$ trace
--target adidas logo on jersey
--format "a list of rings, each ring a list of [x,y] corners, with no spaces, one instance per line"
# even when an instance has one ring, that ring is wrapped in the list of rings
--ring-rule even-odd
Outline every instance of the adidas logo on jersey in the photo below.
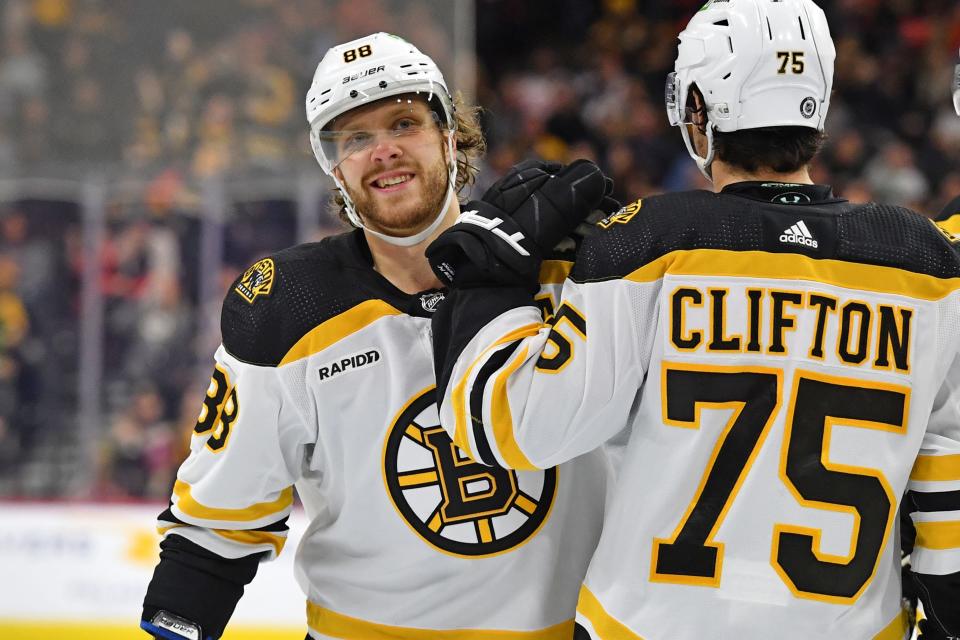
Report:
[[[320,367],[318,372],[321,381],[341,373],[361,368],[375,363],[379,361],[381,357],[379,352],[376,349],[345,357],[339,360]]]
[[[782,233],[779,238],[780,242],[785,243],[798,244],[813,248],[818,248],[818,242],[814,238],[802,219]]]

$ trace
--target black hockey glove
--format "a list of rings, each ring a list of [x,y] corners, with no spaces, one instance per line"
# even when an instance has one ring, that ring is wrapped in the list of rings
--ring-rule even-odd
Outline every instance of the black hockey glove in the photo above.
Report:
[[[541,160],[525,160],[515,166],[489,188],[481,199],[513,216],[530,197],[542,187],[546,181],[563,170],[563,165],[558,162],[548,162]],[[605,217],[610,216],[620,210],[620,203],[610,196],[613,191],[613,180],[606,178],[603,198],[598,206],[571,231],[560,239],[552,248],[555,251],[574,251],[584,238],[596,231],[596,224]]]
[[[565,172],[564,166],[558,163],[535,160],[528,160],[517,164],[504,176],[487,190],[481,199],[508,213],[515,218],[536,215],[527,211],[537,205],[540,197],[556,197],[556,192],[548,189],[542,194],[537,194],[551,177]],[[564,250],[573,249],[579,240],[595,231],[595,225],[599,220],[616,212],[621,208],[620,203],[609,195],[613,189],[613,181],[605,176],[604,193],[598,205],[569,232],[559,237],[558,242],[549,248]],[[567,169],[572,171],[578,163],[589,163],[583,160],[573,162]],[[532,231],[533,227],[520,221],[522,227]],[[537,242],[541,249],[545,249],[547,245]],[[529,199],[536,194],[534,200]],[[531,233],[536,237],[538,233]]]
[[[919,635],[917,636],[917,640],[958,640],[958,636],[948,635],[935,624],[928,619],[923,619],[918,622]]]
[[[525,160],[511,167],[506,174],[488,188],[480,199],[511,215],[515,213],[525,201],[549,179],[563,169],[563,164],[538,160]]]
[[[483,201],[470,201],[464,205],[457,223],[443,233],[426,248],[426,256],[438,278],[447,285],[463,288],[490,284],[532,286],[537,282],[542,258],[541,250],[508,214]]]
[[[443,282],[456,288],[492,284],[519,285],[536,290],[540,264],[544,255],[602,204],[611,207],[616,204],[609,196],[613,184],[591,161],[579,160],[556,171],[557,165],[532,161],[521,163],[490,188],[480,201],[469,202],[455,225],[443,233],[427,248],[426,255],[434,271]]]

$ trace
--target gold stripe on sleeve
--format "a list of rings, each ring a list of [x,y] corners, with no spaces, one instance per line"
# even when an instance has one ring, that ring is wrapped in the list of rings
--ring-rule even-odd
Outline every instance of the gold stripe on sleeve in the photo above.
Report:
[[[944,521],[940,522],[915,522],[916,532],[916,546],[934,550],[956,549],[960,547],[960,521]]]
[[[476,459],[469,445],[469,437],[467,431],[467,383],[473,370],[486,356],[492,350],[501,345],[535,335],[546,325],[542,323],[532,323],[516,329],[505,335],[484,350],[469,366],[460,380],[452,389],[451,398],[455,418],[454,443],[470,457]]]
[[[917,457],[911,472],[910,479],[914,481],[951,481],[960,480],[960,454],[932,456],[921,455]]]
[[[516,440],[514,426],[507,390],[508,379],[525,361],[529,350],[525,347],[514,360],[498,374],[494,384],[491,401],[491,415],[492,429],[498,450],[509,468],[520,470],[539,470],[525,455]]]
[[[242,509],[229,509],[209,507],[201,504],[192,496],[190,485],[178,479],[175,483],[173,493],[177,499],[175,506],[184,514],[197,519],[239,522],[252,522],[283,511],[290,507],[293,501],[293,487],[288,487],[281,492],[277,499],[271,502],[258,503]]]
[[[232,541],[246,545],[259,545],[268,544],[272,545],[277,555],[279,555],[285,545],[286,537],[275,533],[252,530],[237,530],[216,529],[212,530],[218,535]]]

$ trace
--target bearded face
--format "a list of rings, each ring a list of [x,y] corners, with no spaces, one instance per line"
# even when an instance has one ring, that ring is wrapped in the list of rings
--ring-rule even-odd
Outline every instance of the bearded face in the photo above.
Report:
[[[397,236],[410,236],[429,226],[442,209],[448,188],[448,173],[447,140],[438,125],[436,116],[422,99],[387,100],[355,110],[338,120],[336,153],[341,157],[336,172],[364,225],[379,232]]]
[[[448,184],[448,169],[441,136],[437,133],[436,139],[429,149],[408,150],[396,164],[388,167],[376,167],[370,170],[359,183],[344,182],[344,185],[358,213],[366,225],[376,230],[394,235],[411,235],[426,227],[434,220],[444,203]],[[396,180],[405,180],[391,185]]]

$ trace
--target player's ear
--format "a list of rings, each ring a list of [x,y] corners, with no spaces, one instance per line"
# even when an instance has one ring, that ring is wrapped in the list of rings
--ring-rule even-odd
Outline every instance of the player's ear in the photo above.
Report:
[[[343,176],[342,172],[339,167],[340,166],[338,166],[333,169],[333,173],[334,177],[342,183],[344,179]]]

